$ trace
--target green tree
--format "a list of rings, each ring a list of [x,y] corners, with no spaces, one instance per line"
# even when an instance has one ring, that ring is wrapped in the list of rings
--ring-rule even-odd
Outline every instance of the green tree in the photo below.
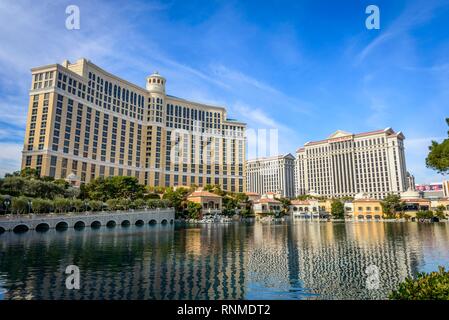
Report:
[[[123,198],[119,200],[119,205],[122,210],[126,210],[130,209],[132,203],[130,199],[124,198]]]
[[[54,180],[54,177],[48,176],[41,176],[39,179],[42,181],[50,182],[54,182],[55,178]]]
[[[65,213],[69,211],[70,207],[70,201],[71,200],[59,197],[55,199],[54,198],[53,205],[54,211],[60,213]]]
[[[39,198],[52,199],[58,196],[65,196],[66,189],[61,185],[52,181],[47,181],[35,179],[31,179],[17,175],[10,175],[2,179],[1,188],[1,193],[8,194],[14,196],[19,196],[23,195],[35,198]]]
[[[235,196],[234,196],[236,200],[240,203],[245,203],[249,201],[249,196],[244,193],[235,193]]]
[[[281,202],[283,210],[283,213],[286,214],[287,214],[290,208],[291,202],[292,201],[288,198],[287,198],[281,197],[283,198],[276,199]]]
[[[114,176],[105,178],[103,177],[96,178],[85,186],[85,191],[90,199],[106,201],[107,200],[117,198],[115,199],[123,198],[132,200],[143,197],[145,190],[145,186],[139,184],[137,178],[133,177],[123,176]]]
[[[3,194],[7,194],[13,196],[17,196],[24,195],[25,193],[25,189],[28,181],[25,179],[19,176],[8,175],[7,177],[5,174],[5,178],[2,180],[1,191]]]
[[[162,186],[148,186],[148,188],[147,188],[150,194],[151,193],[157,193],[155,194],[163,195],[165,192],[166,188]]]
[[[64,189],[68,189],[70,186],[70,184],[68,182],[63,179],[57,179],[52,182],[54,183],[64,188]]]
[[[160,207],[162,208],[166,208],[173,207],[173,206],[170,201],[166,199],[162,199],[161,201],[160,199]]]
[[[243,217],[247,217],[253,215],[252,208],[252,203],[249,199],[248,195],[247,195],[244,193],[235,193],[234,196],[237,201],[238,201],[240,208],[240,215]]]
[[[301,201],[308,200],[310,197],[311,199],[311,196],[307,194],[303,195],[298,195],[296,198],[296,199]]]
[[[445,271],[444,267],[440,266],[438,271],[429,273],[419,273],[415,279],[410,277],[406,278],[405,281],[400,284],[397,290],[392,291],[389,296],[389,299],[396,300],[449,300],[449,272]]]
[[[44,199],[36,198],[32,200],[32,209],[34,213],[38,214],[47,213],[51,212],[52,208],[52,203],[50,200]]]
[[[78,197],[83,200],[84,200],[89,198],[89,194],[85,183],[82,183],[80,186],[79,191],[80,189],[79,195]]]
[[[191,219],[199,219],[201,210],[202,208],[201,204],[189,201],[187,203],[186,213],[187,211],[187,217]]]
[[[103,203],[102,201],[94,200],[90,200],[88,203],[88,204],[92,211],[101,211],[103,208]]]
[[[235,209],[239,207],[239,203],[236,198],[235,198],[231,196],[227,195],[222,198],[222,202],[223,212],[225,215],[231,215],[235,214]]]
[[[334,218],[339,219],[343,219],[345,213],[344,204],[341,200],[337,199],[334,199],[331,204],[331,213]]]
[[[76,212],[80,212],[84,210],[86,210],[86,205],[83,200],[79,199],[75,199],[71,201],[71,206]]]
[[[226,192],[224,192],[219,184],[216,184],[212,185],[208,184],[202,189],[205,191],[211,192],[218,195],[222,196],[226,195]]]
[[[209,184],[206,184],[203,188],[204,191],[212,192],[213,190],[213,185]]]
[[[146,202],[146,206],[150,209],[155,209],[159,205],[159,201],[156,199],[148,199]]]
[[[325,196],[321,196],[305,194],[306,195],[300,195],[296,197],[297,200],[301,200],[302,201],[310,199],[322,200],[326,200],[326,198]]]
[[[421,219],[432,219],[434,216],[433,212],[429,210],[421,210],[423,211],[418,211],[416,214],[416,218]]]
[[[395,194],[388,194],[381,203],[382,209],[386,218],[391,219],[392,219],[396,218],[398,214],[402,214],[404,209],[404,204],[401,200],[400,196]]]
[[[439,218],[440,219],[446,219],[445,213],[445,209],[446,209],[444,205],[440,205],[436,208],[435,212],[435,216]]]
[[[33,179],[39,179],[40,174],[39,173],[36,169],[32,168],[25,168],[20,171],[20,176],[24,178]]]
[[[189,192],[189,190],[185,188],[178,188],[175,190],[172,188],[167,188],[167,189],[164,195],[163,194],[163,199],[170,201],[171,206],[175,208],[175,213],[176,211],[177,216],[182,215],[186,202],[186,198]]]
[[[58,196],[64,196],[66,191],[64,187],[60,185],[56,184],[52,182],[39,180],[30,180],[26,182],[25,194],[31,197],[36,197],[48,199],[52,199]]]
[[[440,143],[433,141],[431,142],[431,146],[429,146],[429,153],[426,159],[426,166],[437,171],[438,173],[445,174],[449,172],[449,139],[445,139]],[[449,118],[446,118],[446,122],[449,126]],[[449,131],[448,134],[449,136]]]
[[[64,195],[64,197],[73,199],[75,198],[79,198],[80,193],[80,189],[75,187],[70,186],[65,190]]]
[[[142,209],[146,207],[146,201],[143,199],[137,199],[133,201],[133,205],[134,209]]]
[[[108,199],[106,202],[106,204],[109,210],[116,210],[120,209],[119,200],[117,199]]]
[[[30,207],[29,208],[30,204],[29,203],[30,199],[26,197],[22,196],[18,196],[20,197],[14,197],[12,200],[11,208],[12,212],[13,212],[17,214],[24,214],[29,213]]]
[[[150,194],[146,194],[144,198],[147,199],[160,199],[160,195],[156,193],[148,193]]]
[[[254,211],[250,208],[252,207],[246,207],[242,209],[240,214],[241,214],[242,217],[247,217],[254,216]]]

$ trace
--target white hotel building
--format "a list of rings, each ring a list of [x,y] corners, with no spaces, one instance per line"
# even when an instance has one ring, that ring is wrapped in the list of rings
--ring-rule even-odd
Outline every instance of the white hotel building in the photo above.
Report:
[[[246,163],[247,191],[250,192],[255,192],[260,194],[264,194],[271,192],[279,194],[283,197],[294,197],[295,190],[294,181],[294,170],[295,160],[294,156],[290,154],[248,160]]]
[[[391,193],[399,194],[407,189],[407,176],[403,141],[406,137],[400,132],[395,132],[390,127],[383,130],[354,134],[338,130],[325,140],[309,142],[297,150],[295,162],[295,191],[296,195],[315,193],[322,196],[335,197],[342,197],[346,196],[353,197],[358,193],[365,192],[372,198],[380,199]]]

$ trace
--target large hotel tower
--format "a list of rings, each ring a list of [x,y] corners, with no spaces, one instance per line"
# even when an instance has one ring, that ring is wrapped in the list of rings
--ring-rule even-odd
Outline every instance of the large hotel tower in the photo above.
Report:
[[[361,192],[365,193],[370,197],[380,199],[391,193],[399,193],[407,190],[407,176],[404,152],[404,135],[400,132],[396,132],[389,128],[382,130],[356,134],[338,131],[333,134],[325,140],[309,142],[297,150],[295,171],[296,195],[315,193],[322,196],[339,197],[347,196],[352,197]]]
[[[85,59],[72,64],[66,60],[62,63],[33,68],[28,117],[22,162],[22,168],[36,168],[42,176],[65,178],[73,172],[82,182],[88,182],[96,177],[121,175],[137,177],[142,184],[153,186],[181,186],[213,184],[220,184],[223,190],[241,192],[245,191],[245,124],[228,118],[224,108],[193,102],[167,95],[165,89],[166,80],[156,72],[147,78],[145,89],[112,75]]]
[[[247,191],[251,192],[255,192],[260,194],[264,194],[268,192],[272,192],[288,198],[294,197],[295,190],[294,179],[294,171],[295,159],[290,153],[285,155],[275,156],[250,160],[247,161],[246,169],[247,177]]]

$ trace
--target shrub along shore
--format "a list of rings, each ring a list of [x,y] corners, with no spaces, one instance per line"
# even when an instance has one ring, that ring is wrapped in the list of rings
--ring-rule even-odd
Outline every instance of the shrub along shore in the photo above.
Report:
[[[25,169],[19,172],[5,175],[4,179],[0,179],[0,213],[7,214],[38,214],[59,213],[112,210],[145,209],[166,208],[172,206],[172,201],[168,198],[164,199],[162,194],[147,189],[138,183],[137,179],[133,177],[120,177],[98,178],[87,184],[82,184],[80,188],[73,187],[64,180],[56,180],[49,177],[40,177],[34,169]]]
[[[78,187],[74,187],[64,180],[60,179],[56,180],[50,177],[40,177],[37,171],[33,169],[24,169],[24,170],[5,175],[5,178],[0,179],[0,214],[38,214],[78,212],[91,211],[141,209],[150,209],[174,207],[176,214],[176,218],[195,219],[200,217],[201,205],[187,200],[187,196],[193,191],[197,189],[197,185],[189,188],[150,187],[139,184],[137,178],[125,176],[100,177]],[[252,214],[251,205],[246,194],[242,193],[235,193],[222,191],[219,185],[208,185],[203,188],[223,197],[223,214],[230,216],[235,214],[235,208],[240,207],[239,213],[244,217]]]

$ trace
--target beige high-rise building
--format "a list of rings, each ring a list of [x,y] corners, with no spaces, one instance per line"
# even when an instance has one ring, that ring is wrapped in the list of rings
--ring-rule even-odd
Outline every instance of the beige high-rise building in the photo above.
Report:
[[[255,192],[261,194],[261,195],[270,192],[279,194],[283,197],[294,198],[295,187],[294,182],[294,174],[295,158],[290,154],[283,155],[260,158],[249,160],[246,163],[247,185],[247,190],[250,192]]]
[[[445,198],[449,198],[449,180],[445,180],[442,182],[443,188],[443,195]]]
[[[142,88],[108,73],[86,59],[81,59],[74,63],[65,61],[61,64],[53,64],[32,69],[32,83],[22,163],[22,168],[36,168],[42,176],[65,178],[73,172],[84,183],[97,177],[118,176],[136,176],[142,184],[152,186],[180,186],[220,184],[225,191],[245,192],[245,124],[228,118],[226,108],[184,100],[165,93],[166,79],[156,72],[146,78],[146,87]]]
[[[406,166],[404,151],[404,135],[400,132],[395,132],[390,127],[386,129],[356,134],[345,132],[339,130],[324,140],[305,143],[304,147],[298,149],[296,154],[295,167],[296,195],[315,193],[322,196],[333,197],[353,197],[357,194],[363,192],[372,198],[381,199],[390,193],[398,194],[406,190],[408,186]]]

